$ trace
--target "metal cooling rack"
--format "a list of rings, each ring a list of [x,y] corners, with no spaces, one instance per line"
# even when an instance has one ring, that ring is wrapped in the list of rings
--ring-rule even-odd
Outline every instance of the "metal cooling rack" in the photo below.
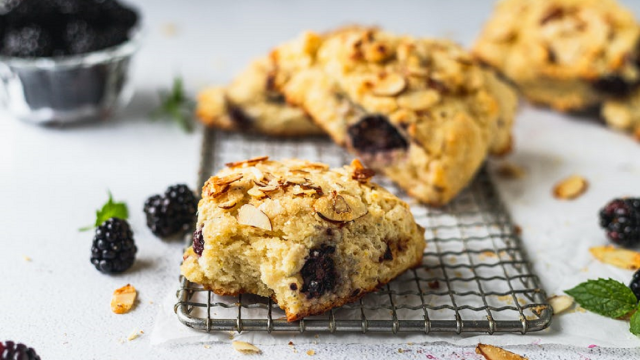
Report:
[[[416,333],[511,332],[525,333],[544,329],[550,325],[552,313],[538,279],[526,257],[518,234],[494,187],[486,170],[481,170],[471,185],[447,206],[439,209],[429,208],[413,201],[382,176],[373,179],[411,204],[416,221],[426,229],[425,236],[427,244],[421,267],[406,272],[377,292],[369,294],[357,302],[330,311],[323,315],[310,317],[296,322],[287,322],[283,311],[269,299],[250,295],[231,297],[218,296],[181,277],[175,310],[180,321],[187,326],[201,331],[336,332],[389,333]],[[325,139],[287,140],[216,132],[205,129],[199,184],[203,183],[215,171],[219,170],[225,163],[265,155],[278,159],[297,157],[338,166],[349,163],[352,158],[342,150]]]

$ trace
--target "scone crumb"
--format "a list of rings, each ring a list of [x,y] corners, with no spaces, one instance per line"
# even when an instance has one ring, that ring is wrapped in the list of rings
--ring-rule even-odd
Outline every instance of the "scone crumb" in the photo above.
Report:
[[[128,335],[127,339],[128,341],[132,341],[138,338],[143,333],[142,331],[134,330]]]
[[[632,270],[640,269],[640,253],[635,251],[620,248],[616,248],[610,245],[598,246],[590,248],[589,250],[594,257],[603,263],[615,266],[623,269]]]
[[[237,220],[239,224],[251,226],[259,228],[264,230],[271,231],[272,227],[271,221],[267,215],[253,205],[249,204],[245,204],[239,209],[238,214]]]
[[[33,261],[32,260],[29,256],[24,255],[22,256],[24,261],[29,262]]]
[[[206,349],[210,349],[212,347],[209,345],[205,344],[203,347]]]
[[[307,355],[311,356],[315,355],[315,351],[311,349],[310,349],[306,351]]]
[[[247,342],[241,341],[233,341],[232,344],[233,348],[237,351],[246,354],[257,354],[261,353],[261,350],[254,345]]]
[[[588,187],[588,181],[581,176],[577,175],[573,175],[561,181],[554,186],[553,193],[556,198],[566,200],[571,200],[576,198],[581,195],[586,191]]]
[[[496,172],[499,177],[504,179],[511,180],[523,179],[526,174],[525,170],[521,167],[515,164],[508,162],[503,162],[497,167]]]
[[[115,290],[112,297],[111,304],[111,309],[114,313],[119,314],[124,314],[130,311],[137,297],[137,293],[136,288],[128,284]]]

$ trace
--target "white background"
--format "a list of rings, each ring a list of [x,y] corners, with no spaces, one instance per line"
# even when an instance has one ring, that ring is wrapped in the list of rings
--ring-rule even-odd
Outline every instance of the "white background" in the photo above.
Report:
[[[254,57],[305,29],[321,30],[348,23],[379,24],[390,30],[421,36],[445,36],[469,46],[491,10],[491,1],[256,1],[231,2],[195,0],[183,1],[137,0],[147,24],[145,44],[135,66],[137,92],[131,105],[118,117],[107,122],[64,128],[44,128],[19,122],[0,112],[0,340],[17,340],[33,346],[44,359],[77,359],[222,358],[243,357],[233,352],[229,343],[218,345],[151,346],[148,339],[163,300],[176,287],[182,245],[178,242],[164,242],[154,237],[144,224],[143,201],[151,194],[162,192],[168,185],[184,182],[195,188],[199,156],[200,133],[186,134],[171,124],[151,123],[146,116],[157,103],[157,90],[168,87],[174,75],[182,74],[191,93],[208,84],[226,82]],[[597,210],[613,196],[640,195],[640,145],[624,135],[605,130],[598,122],[558,115],[545,110],[523,106],[516,127],[516,151],[509,159],[528,170],[524,180],[498,183],[500,189],[518,224],[522,225],[525,244],[547,291],[552,295],[575,285],[577,281],[607,275],[627,283],[632,273],[593,262],[587,250],[589,246],[607,243],[597,224]],[[640,340],[628,334],[625,324],[590,314],[575,313],[557,317],[549,334],[523,336],[518,343],[553,343],[553,334],[576,335],[575,347],[528,345],[513,348],[533,358],[640,358],[638,350],[603,349],[601,345],[640,346]],[[129,204],[135,237],[139,249],[137,262],[131,270],[119,276],[106,276],[94,270],[89,261],[92,232],[79,233],[77,228],[93,223],[95,210],[106,200],[107,189]],[[419,358],[431,354],[436,358],[473,358],[469,349],[440,345],[335,345],[323,343],[321,336],[316,344],[298,346],[295,354],[289,346],[261,346],[265,357],[291,358],[304,356],[307,349],[315,349],[317,358],[349,358],[398,355]],[[582,174],[592,183],[588,193],[575,202],[560,202],[550,197],[550,189],[558,179],[574,173]],[[108,307],[112,291],[129,282],[139,289],[139,305],[128,315],[114,315]],[[570,317],[581,316],[590,325],[576,330]],[[134,329],[146,332],[131,343],[124,340]],[[640,17],[640,2],[627,0],[626,4]],[[398,348],[412,350],[400,354]],[[588,350],[587,344],[600,345]]]

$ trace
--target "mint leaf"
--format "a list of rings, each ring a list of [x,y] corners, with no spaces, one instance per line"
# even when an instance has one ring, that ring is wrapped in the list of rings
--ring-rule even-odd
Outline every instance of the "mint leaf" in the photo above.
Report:
[[[102,208],[96,211],[96,220],[94,225],[86,227],[79,229],[81,231],[85,231],[90,230],[101,225],[105,221],[113,217],[114,217],[126,220],[128,217],[128,208],[125,202],[114,202],[112,195],[109,191],[109,198],[107,202],[102,207]]]
[[[168,119],[177,123],[181,128],[187,132],[191,132],[193,130],[193,126],[192,122],[195,105],[194,101],[188,98],[184,90],[182,79],[179,77],[175,77],[171,91],[163,91],[159,94],[161,103],[160,106],[151,113],[151,117],[153,120],[162,119]]]
[[[612,318],[618,318],[627,314],[636,308],[637,299],[631,290],[624,284],[612,279],[599,279],[595,280],[589,280],[569,290],[564,291],[571,296],[585,309],[604,316]]]
[[[640,311],[636,311],[633,315],[630,320],[630,332],[635,335],[640,335]]]

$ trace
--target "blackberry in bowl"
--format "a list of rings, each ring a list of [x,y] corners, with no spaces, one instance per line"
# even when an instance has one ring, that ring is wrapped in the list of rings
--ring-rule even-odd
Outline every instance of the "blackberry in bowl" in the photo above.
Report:
[[[131,62],[140,45],[140,17],[137,11],[115,0],[9,0],[0,5],[0,103],[14,117],[36,123],[65,123],[89,119],[107,118],[128,102],[133,94],[133,88],[129,74]]]

